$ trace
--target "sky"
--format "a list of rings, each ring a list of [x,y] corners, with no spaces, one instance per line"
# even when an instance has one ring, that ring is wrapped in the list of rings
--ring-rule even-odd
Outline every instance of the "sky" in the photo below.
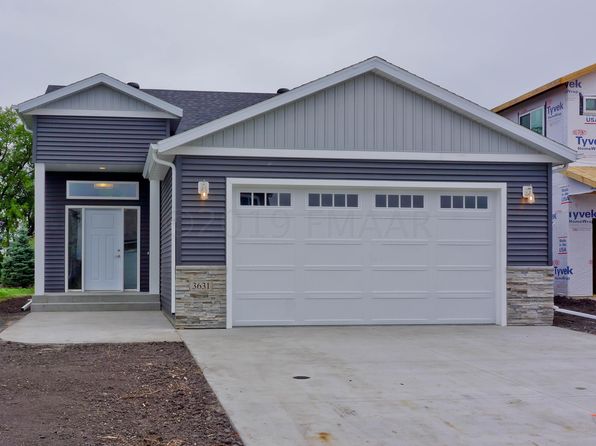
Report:
[[[377,56],[486,107],[491,108],[554,79],[596,62],[590,26],[582,28],[583,18],[596,16],[596,1],[528,0],[293,0],[96,0],[0,0],[0,107],[15,104],[42,94],[47,84],[69,84],[102,71],[125,82],[136,81],[144,88],[163,88],[201,90],[274,92],[281,87],[292,88],[372,56]]]

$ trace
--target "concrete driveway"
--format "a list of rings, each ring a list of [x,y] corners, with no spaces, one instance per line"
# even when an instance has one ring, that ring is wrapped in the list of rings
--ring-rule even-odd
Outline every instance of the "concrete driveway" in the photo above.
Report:
[[[186,331],[180,333],[248,446],[317,445],[583,445],[594,444],[596,435],[596,363],[596,336],[550,327],[427,327],[246,328],[242,329]],[[305,380],[292,379],[297,375],[310,376]]]

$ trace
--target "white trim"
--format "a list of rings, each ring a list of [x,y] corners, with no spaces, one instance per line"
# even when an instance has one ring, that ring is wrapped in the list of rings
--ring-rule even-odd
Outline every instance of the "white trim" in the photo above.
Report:
[[[102,117],[126,117],[149,118],[165,118],[167,119],[178,118],[170,113],[159,111],[139,111],[117,110],[96,110],[74,109],[62,109],[41,108],[32,110],[26,113],[32,115],[70,116]]]
[[[365,73],[373,72],[428,98],[486,126],[501,133],[505,134],[539,151],[566,162],[576,160],[576,154],[575,150],[544,137],[474,103],[402,69],[378,57],[373,57],[366,60],[326,76],[293,89],[287,92],[233,113],[160,141],[156,145],[160,153],[165,153],[176,147],[180,146],[274,109]]]
[[[218,156],[225,157],[259,157],[329,159],[398,160],[425,161],[468,162],[501,162],[524,163],[561,163],[558,158],[543,154],[487,154],[465,153],[431,152],[397,152],[330,150],[326,149],[316,150],[288,149],[264,149],[228,148],[189,146],[183,146],[167,151],[168,155]],[[150,173],[151,167],[150,163],[145,168],[146,177]]]
[[[66,185],[66,199],[70,199],[77,200],[81,199],[90,200],[139,200],[139,182],[131,181],[117,181],[103,180],[99,179],[94,181],[80,180],[67,180]],[[116,185],[123,184],[131,184],[135,186],[135,196],[92,196],[72,195],[69,187],[73,184],[92,184],[101,183],[103,182],[108,183]]]
[[[35,251],[34,272],[34,289],[35,295],[43,295],[45,292],[45,163],[35,163],[34,168],[34,224],[35,232],[34,247]]]
[[[133,289],[124,289],[124,236],[122,239],[122,247],[121,251],[122,259],[121,284],[121,291],[135,291],[140,292],[140,282],[141,278],[140,271],[140,262],[141,254],[140,250],[141,244],[141,210],[140,206],[114,206],[108,205],[104,206],[98,205],[65,205],[65,212],[64,229],[65,237],[64,266],[64,277],[65,283],[64,288],[66,293],[73,292],[86,292],[84,280],[85,276],[84,272],[85,252],[85,209],[106,209],[121,210],[122,224],[122,230],[124,234],[124,209],[135,209],[137,212],[137,287]],[[70,209],[82,209],[81,222],[82,226],[81,231],[82,235],[81,266],[81,289],[72,290],[68,288],[68,239],[69,235],[68,228],[68,213]]]
[[[150,180],[149,218],[149,292],[153,294],[160,294],[160,218],[160,181],[154,180]]]
[[[173,115],[176,117],[182,117],[183,113],[182,109],[142,91],[103,73],[101,73],[71,84],[49,93],[47,93],[19,104],[16,107],[19,113],[27,113],[44,105],[57,100],[95,86],[103,84],[155,107]]]
[[[226,183],[226,328],[233,328],[232,317],[233,310],[232,303],[233,289],[232,266],[233,202],[233,196],[234,186],[263,186],[330,187],[380,189],[384,188],[417,189],[472,190],[477,191],[481,190],[497,192],[497,202],[495,207],[497,232],[496,251],[496,319],[496,325],[507,326],[507,298],[506,291],[507,259],[507,184],[494,182],[452,182],[386,181],[336,180],[279,179],[242,178],[227,178]]]

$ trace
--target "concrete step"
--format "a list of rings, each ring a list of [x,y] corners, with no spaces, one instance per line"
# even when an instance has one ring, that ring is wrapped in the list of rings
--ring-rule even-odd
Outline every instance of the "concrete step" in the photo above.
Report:
[[[32,297],[33,304],[45,304],[74,303],[124,303],[128,302],[133,303],[159,303],[160,299],[158,294],[140,293],[96,293],[92,294],[62,293],[38,295]]]
[[[145,311],[160,310],[160,305],[159,300],[156,302],[136,302],[126,301],[120,302],[116,301],[112,302],[70,302],[48,303],[39,303],[34,300],[30,308],[32,312],[63,312],[86,311]]]

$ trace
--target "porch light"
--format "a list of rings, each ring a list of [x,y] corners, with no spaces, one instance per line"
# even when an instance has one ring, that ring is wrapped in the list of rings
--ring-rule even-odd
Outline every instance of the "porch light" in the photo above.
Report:
[[[201,200],[207,200],[209,192],[209,182],[204,180],[202,180],[198,182],[198,193]]]
[[[522,187],[522,194],[523,202],[529,204],[533,204],[535,201],[535,196],[533,190],[533,186],[531,185],[525,185],[523,186]]]
[[[107,169],[106,166],[99,166],[99,170],[103,171]]]
[[[115,186],[114,185],[113,183],[108,183],[102,182],[100,183],[94,183],[94,188],[97,189],[111,189]]]

